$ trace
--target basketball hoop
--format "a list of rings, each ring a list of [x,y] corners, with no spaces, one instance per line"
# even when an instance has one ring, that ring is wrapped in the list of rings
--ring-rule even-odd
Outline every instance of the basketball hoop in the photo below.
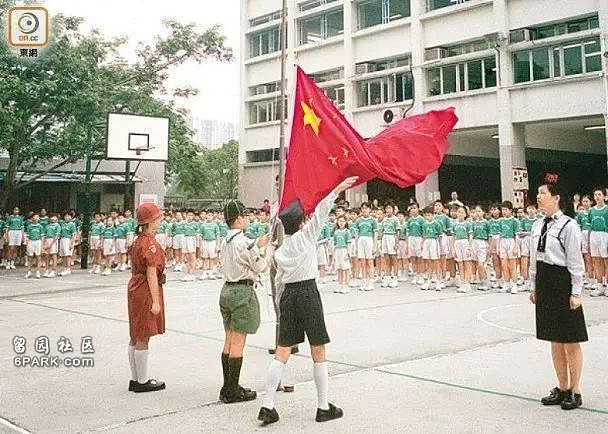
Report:
[[[107,121],[107,140],[106,159],[135,160],[166,161],[168,156],[169,119],[164,117],[160,117],[120,113],[109,113]]]

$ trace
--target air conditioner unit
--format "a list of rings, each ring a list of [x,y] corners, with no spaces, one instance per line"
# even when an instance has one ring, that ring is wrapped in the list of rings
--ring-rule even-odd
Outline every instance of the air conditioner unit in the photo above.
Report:
[[[443,58],[447,57],[447,50],[439,47],[440,48],[433,48],[425,50],[425,61],[430,61],[443,59]]]
[[[355,74],[357,75],[369,73],[374,72],[377,70],[376,65],[375,63],[360,63],[355,66]]]
[[[255,94],[258,95],[268,93],[268,90],[266,85],[259,85],[255,87]]]
[[[531,41],[532,39],[532,33],[531,29],[525,28],[524,29],[520,29],[511,31],[510,33],[509,40],[510,38],[510,43],[515,43],[527,41]]]

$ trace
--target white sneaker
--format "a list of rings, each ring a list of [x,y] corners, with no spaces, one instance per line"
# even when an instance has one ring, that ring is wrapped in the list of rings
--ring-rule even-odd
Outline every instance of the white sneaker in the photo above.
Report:
[[[63,271],[57,274],[60,276],[66,276],[70,273],[66,270]]]
[[[10,263],[7,263],[5,267],[7,269],[5,270],[10,270],[11,268],[11,267]]]
[[[44,272],[43,277],[47,278],[49,274],[49,271],[48,270]]]
[[[374,290],[374,283],[373,281],[369,281],[365,287],[365,291],[370,291]]]
[[[489,289],[487,281],[481,281],[477,289],[483,291],[487,291]]]
[[[325,277],[321,278],[320,282],[321,284],[325,284],[329,283],[329,277],[327,276],[323,276]]]
[[[440,291],[444,288],[446,287],[442,284],[442,283],[438,281],[435,285],[435,291]]]
[[[489,280],[491,281],[489,282],[496,282],[497,280],[498,279],[494,276],[491,276]]]
[[[499,282],[495,280],[491,284],[491,288],[496,289],[500,288],[500,286]]]
[[[393,278],[390,282],[388,286],[391,288],[397,288],[399,285],[397,279]]]
[[[420,288],[422,290],[429,290],[430,288],[430,283],[427,281],[423,283]]]
[[[94,274],[101,274],[102,270],[101,272],[101,266],[97,266],[94,272]]]
[[[367,282],[365,280],[361,280],[361,285],[360,283],[359,289],[360,291],[364,291],[366,290]]]
[[[51,271],[48,275],[47,277],[49,278],[53,278],[57,276],[56,275],[54,271]]]
[[[387,278],[383,278],[381,283],[381,287],[384,288],[388,287],[389,285],[389,280]]]
[[[462,286],[458,286],[456,290],[457,293],[461,293],[465,292],[464,287],[464,285],[460,285]]]
[[[36,271],[36,273],[35,277],[38,279],[42,278],[41,277],[40,271]]]
[[[27,271],[27,272],[24,277],[26,278],[24,279],[29,279],[31,276],[31,271]]]
[[[602,286],[596,286],[595,290],[592,292],[590,294],[591,297],[596,297],[605,295],[606,291],[604,290]]]
[[[407,282],[407,277],[404,275],[402,275],[398,277],[397,281],[400,282]]]
[[[343,285],[340,292],[342,294],[346,294],[350,293],[350,290],[348,285]]]
[[[355,288],[361,285],[360,284],[357,280],[353,280],[349,282],[348,286],[351,288]]]
[[[11,263],[11,269],[14,270],[16,269],[16,267],[14,263]]]
[[[106,268],[101,274],[105,276],[111,275],[111,271],[110,268]]]
[[[500,288],[498,292],[502,293],[506,293],[509,292],[509,287],[507,283],[503,283],[500,287]]]
[[[518,286],[522,286],[524,283],[524,281],[522,277],[519,277],[517,280],[516,285]]]
[[[208,273],[204,272],[199,276],[199,280],[206,280],[208,279],[207,274]]]
[[[516,284],[512,282],[510,292],[512,294],[518,294],[519,291]]]
[[[425,281],[424,277],[420,276],[420,278],[419,276],[416,282],[416,284],[421,285],[425,282]]]
[[[463,293],[467,293],[471,291],[472,287],[471,289],[471,285],[472,284],[468,283],[463,286],[462,291]]]
[[[120,268],[120,271],[125,271],[127,270],[127,266],[126,264],[122,264]]]
[[[191,282],[195,280],[196,279],[194,275],[188,274],[182,278],[182,281],[187,282]]]

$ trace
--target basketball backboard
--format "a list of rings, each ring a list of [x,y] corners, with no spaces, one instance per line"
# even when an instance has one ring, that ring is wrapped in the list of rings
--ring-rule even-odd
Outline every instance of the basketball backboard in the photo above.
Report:
[[[108,113],[107,122],[107,138],[106,159],[166,161],[168,157],[169,119],[165,117],[159,117],[126,113]]]

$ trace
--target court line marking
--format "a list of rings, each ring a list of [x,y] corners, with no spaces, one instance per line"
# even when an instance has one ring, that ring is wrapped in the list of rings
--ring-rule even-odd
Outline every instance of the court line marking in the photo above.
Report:
[[[394,375],[418,381],[425,382],[466,390],[497,396],[513,398],[523,400],[530,402],[538,402],[538,398],[529,397],[501,392],[493,390],[459,384],[436,379],[383,369],[383,367],[399,364],[394,362],[388,365],[382,365],[378,367],[360,365],[328,359],[327,362],[337,365],[354,368],[353,373],[371,370],[391,375]],[[60,308],[19,300],[10,300],[15,302],[50,309],[63,311],[79,315],[87,316],[119,322],[127,323],[129,321],[100,315],[81,312],[69,309]],[[186,335],[219,342],[224,342],[224,338],[217,338],[203,335],[199,333],[173,329],[165,329],[168,331],[179,334]],[[581,407],[579,409],[585,411],[595,413],[608,415],[608,409]],[[256,345],[246,344],[247,347],[267,352],[267,348]],[[299,353],[291,356],[312,359],[310,355]],[[441,357],[440,354],[435,357]]]
[[[17,433],[24,434],[31,434],[31,432],[15,424],[9,420],[5,418],[0,416],[0,425],[4,425],[5,426],[11,430]]]

